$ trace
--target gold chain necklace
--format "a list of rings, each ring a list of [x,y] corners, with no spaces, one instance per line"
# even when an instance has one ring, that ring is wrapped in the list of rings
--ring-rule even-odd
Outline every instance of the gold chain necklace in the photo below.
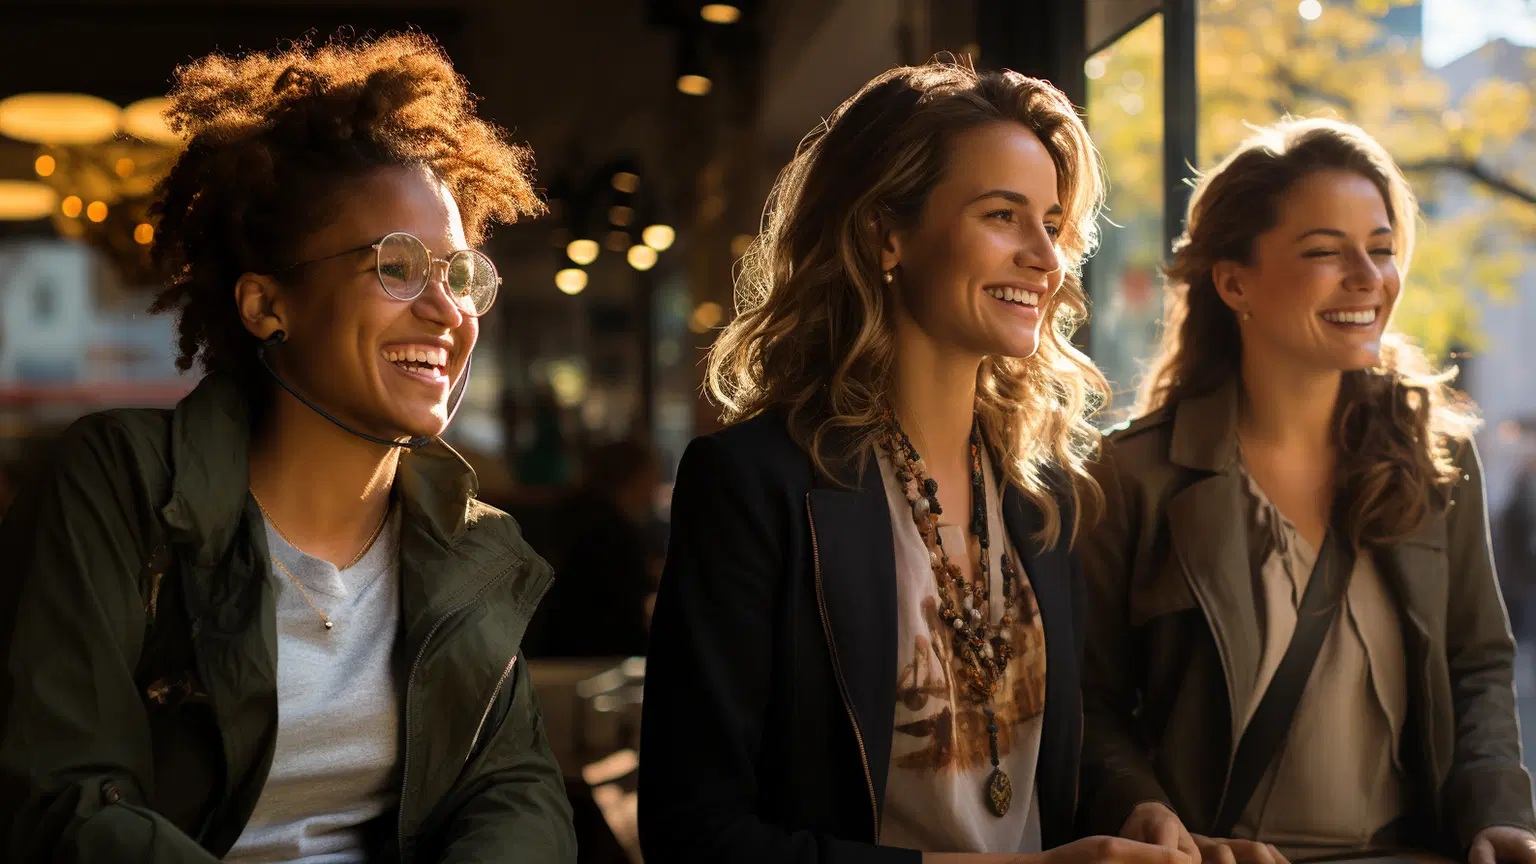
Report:
[[[313,601],[300,580],[273,555],[269,555],[271,560],[295,585],[300,591],[303,598],[322,620],[324,628],[328,631],[334,629],[334,623]],[[381,533],[390,515],[387,508],[385,514],[356,555],[344,566],[338,569],[345,570],[355,565],[372,547]],[[266,519],[289,546],[299,549],[292,539],[288,537],[252,490],[251,495]]]

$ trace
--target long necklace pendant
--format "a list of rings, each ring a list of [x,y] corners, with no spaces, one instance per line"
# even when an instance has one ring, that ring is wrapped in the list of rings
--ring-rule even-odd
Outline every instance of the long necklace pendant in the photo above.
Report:
[[[989,778],[987,786],[987,802],[989,811],[996,817],[1000,818],[1005,816],[1011,807],[1012,793],[1011,781],[1008,775],[1000,767],[994,769]]]

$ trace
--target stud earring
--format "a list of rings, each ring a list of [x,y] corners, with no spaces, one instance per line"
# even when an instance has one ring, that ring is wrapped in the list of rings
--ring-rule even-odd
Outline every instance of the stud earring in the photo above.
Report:
[[[894,276],[893,272],[888,270],[883,273],[883,279],[884,283],[888,285],[894,283]]]
[[[1251,320],[1252,316],[1251,311],[1245,308],[1241,313],[1241,320],[1246,322]]]

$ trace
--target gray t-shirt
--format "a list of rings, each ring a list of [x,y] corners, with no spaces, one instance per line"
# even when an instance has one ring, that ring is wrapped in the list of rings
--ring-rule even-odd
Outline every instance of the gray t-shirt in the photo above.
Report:
[[[399,509],[391,513],[379,538],[361,560],[346,570],[305,554],[288,544],[269,522],[266,527],[270,553],[301,582],[311,601],[335,624],[329,631],[286,572],[268,563],[276,607],[278,727],[273,763],[253,815],[225,861],[331,863],[367,861],[377,827],[388,837],[393,827],[366,824],[395,812],[399,794],[399,730],[402,686],[395,673],[394,653],[398,648],[399,594]]]

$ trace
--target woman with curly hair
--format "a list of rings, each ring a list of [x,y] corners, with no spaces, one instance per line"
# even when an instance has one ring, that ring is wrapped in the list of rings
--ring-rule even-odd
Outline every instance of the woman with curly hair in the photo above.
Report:
[[[1071,103],[1049,84],[1015,74],[936,63],[892,70],[868,83],[803,143],[771,195],[764,230],[738,284],[740,314],[720,336],[709,357],[708,385],[732,426],[692,443],[681,462],[672,505],[672,533],[649,650],[639,801],[641,839],[648,858],[670,862],[1014,862],[1073,840],[1081,717],[1078,674],[1082,597],[1072,538],[1098,495],[1083,469],[1099,438],[1085,415],[1102,398],[1104,380],[1069,340],[1085,309],[1077,266],[1092,246],[1103,187],[1099,160]],[[1046,852],[1049,860],[1167,860],[1157,848],[1101,838]]]
[[[518,642],[552,575],[506,515],[476,501],[471,468],[440,440],[464,387],[479,328],[501,281],[478,245],[490,223],[537,211],[528,153],[473,113],[472,98],[439,47],[419,33],[244,56],[208,56],[179,70],[169,117],[189,143],[162,186],[154,258],[169,279],[155,309],[177,312],[182,369],[198,361],[207,375],[174,410],[117,410],[89,416],[71,426],[44,481],[22,493],[0,527],[0,556],[8,563],[11,615],[1,624],[0,845],[9,861],[360,861],[447,862],[575,860],[571,813]]]
[[[1405,179],[1382,146],[1357,127],[1331,120],[1293,120],[1262,129],[1198,182],[1172,265],[1162,347],[1144,383],[1141,418],[1109,436],[1094,472],[1107,498],[1106,517],[1085,539],[1084,562],[1090,592],[1083,792],[1088,827],[1199,853],[1202,861],[1265,861],[1396,848],[1438,853],[1478,864],[1536,861],[1531,785],[1523,766],[1512,684],[1514,646],[1490,558],[1481,467],[1471,437],[1475,416],[1391,322],[1413,245],[1416,205]]]

